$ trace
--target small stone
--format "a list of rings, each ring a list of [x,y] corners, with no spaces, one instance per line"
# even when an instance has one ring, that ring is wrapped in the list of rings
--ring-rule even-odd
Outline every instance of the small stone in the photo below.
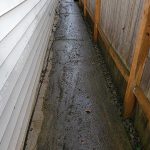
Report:
[[[91,109],[88,108],[84,111],[88,114],[92,113],[91,112]]]
[[[86,143],[84,139],[81,139],[81,143],[84,144]]]

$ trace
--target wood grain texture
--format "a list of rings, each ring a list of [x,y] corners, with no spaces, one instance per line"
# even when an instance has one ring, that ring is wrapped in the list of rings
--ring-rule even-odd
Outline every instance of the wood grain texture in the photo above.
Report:
[[[100,0],[96,0],[95,6],[95,10],[94,21],[94,42],[97,42],[98,34],[98,29],[99,25],[100,21],[99,23],[100,19]]]
[[[133,91],[136,97],[138,102],[144,113],[149,121],[150,121],[150,113],[149,109],[150,107],[150,103],[147,97],[145,96],[143,91],[140,87],[136,86]]]
[[[132,0],[134,1],[126,0],[102,0],[101,5],[101,9],[100,26],[109,40],[112,45],[117,52],[120,56],[123,62],[129,67],[130,67],[131,61],[132,59],[133,47],[135,39],[135,36],[138,29],[138,24],[141,11],[141,8],[142,4],[141,0]]]
[[[129,75],[129,71],[123,63],[119,56],[116,52],[114,48],[113,48],[111,44],[107,38],[107,37],[104,33],[100,27],[98,30],[99,35],[101,39],[104,43],[106,46],[107,50],[109,54],[112,58],[116,66],[126,81],[128,82]]]
[[[136,39],[134,50],[134,55],[129,78],[126,93],[124,103],[125,110],[124,113],[125,117],[127,117],[131,116],[135,103],[135,98],[133,94],[133,89],[135,85],[139,86],[140,84],[143,72],[146,59],[146,58],[148,55],[150,40],[149,28],[150,20],[150,2],[149,0],[145,0],[144,2],[144,6],[143,7],[142,12],[139,29]]]
[[[84,0],[84,17],[88,16],[87,15],[87,0]]]
[[[144,71],[142,77],[141,85],[140,85],[146,96],[147,96],[150,102],[150,75],[149,71],[150,65],[150,56],[148,56],[148,57],[145,64]],[[150,51],[149,52],[150,54]]]

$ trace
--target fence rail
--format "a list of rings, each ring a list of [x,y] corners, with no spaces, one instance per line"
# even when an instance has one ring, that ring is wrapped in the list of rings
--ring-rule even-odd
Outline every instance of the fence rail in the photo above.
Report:
[[[149,99],[150,97],[147,98],[143,91],[140,87],[144,69],[145,67],[146,61],[148,57],[150,46],[150,1],[148,0],[141,1],[139,0],[131,2],[132,1],[120,1],[119,4],[117,0],[109,0],[105,1],[101,0],[95,0],[95,6],[94,15],[91,15],[87,3],[88,0],[80,0],[80,4],[84,6],[84,16],[86,17],[88,13],[94,23],[93,38],[96,43],[99,35],[102,40],[106,46],[108,51],[114,62],[116,66],[126,81],[127,85],[125,97],[124,102],[124,116],[127,118],[131,116],[133,111],[135,107],[135,102],[138,102],[146,115],[148,120],[150,121],[149,115],[150,111]],[[128,50],[128,65],[126,60],[125,62],[126,56],[122,57],[120,52],[125,50],[126,46]],[[117,40],[119,46],[115,46],[113,39],[119,36],[119,43]],[[118,49],[122,43],[124,45],[123,50],[118,50]],[[115,25],[115,20],[111,19],[118,19],[118,21]],[[130,40],[127,40],[127,36],[130,35]],[[125,13],[118,14],[121,10]],[[115,29],[119,28],[120,32]],[[116,32],[112,36],[112,32]],[[112,21],[111,25],[109,21]],[[104,7],[107,6],[108,8]],[[129,12],[131,15],[130,17]]]

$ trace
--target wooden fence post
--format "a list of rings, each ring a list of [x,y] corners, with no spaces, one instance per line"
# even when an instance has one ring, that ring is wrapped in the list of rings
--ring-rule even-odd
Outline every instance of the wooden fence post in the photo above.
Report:
[[[149,122],[150,122],[150,104],[149,100],[145,95],[143,91],[140,87],[135,87],[133,93],[134,91],[134,95],[136,96],[138,103],[142,109]]]
[[[88,16],[87,15],[87,0],[84,0],[84,17]]]
[[[100,18],[100,0],[96,0],[95,5],[95,10],[94,23],[94,42],[97,42],[98,34],[98,30]]]
[[[124,117],[127,118],[131,116],[134,108],[135,102],[135,97],[133,93],[133,90],[135,86],[139,86],[141,81],[142,76],[146,59],[147,58],[150,46],[150,0],[145,0],[144,4],[141,18],[139,26],[139,32],[138,32],[135,44],[134,50],[134,54],[132,63],[131,67],[130,74],[126,91],[124,102]]]

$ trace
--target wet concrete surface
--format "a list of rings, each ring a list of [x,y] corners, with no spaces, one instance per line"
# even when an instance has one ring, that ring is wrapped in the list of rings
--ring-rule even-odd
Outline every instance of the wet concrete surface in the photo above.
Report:
[[[117,108],[113,104],[111,100],[111,95],[101,68],[99,62],[101,61],[96,50],[95,49],[82,17],[79,9],[76,3],[72,0],[62,0],[60,4],[60,17],[55,36],[55,40],[52,46],[53,51],[53,64],[51,73],[48,93],[48,97],[45,99],[43,109],[44,115],[44,119],[41,132],[37,144],[37,149],[42,150],[128,150],[132,149],[123,126],[120,118],[117,112]]]

